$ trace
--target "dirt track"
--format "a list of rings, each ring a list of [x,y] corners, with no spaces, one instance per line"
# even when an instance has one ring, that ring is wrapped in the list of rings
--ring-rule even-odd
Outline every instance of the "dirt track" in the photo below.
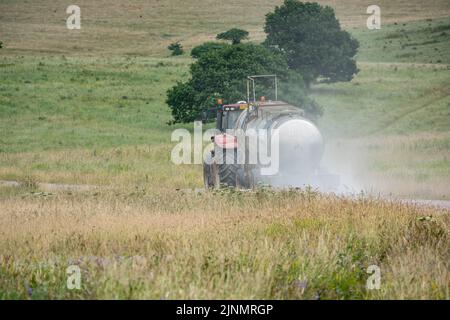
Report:
[[[54,183],[37,183],[38,188],[41,190],[53,192],[58,191],[89,191],[103,189],[109,189],[105,186],[85,185],[62,184]],[[423,206],[427,206],[434,207],[441,209],[448,209],[450,212],[450,201],[446,200],[436,200],[414,199],[405,199],[389,198],[389,200],[396,201]],[[13,187],[20,187],[23,183],[16,181],[10,181],[0,180],[0,186]],[[204,191],[204,189],[198,189],[194,190],[185,190],[190,192],[195,191]]]

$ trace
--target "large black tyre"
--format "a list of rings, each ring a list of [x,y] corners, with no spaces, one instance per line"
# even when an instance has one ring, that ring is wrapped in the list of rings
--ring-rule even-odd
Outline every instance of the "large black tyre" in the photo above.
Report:
[[[223,163],[218,165],[218,171],[220,183],[221,186],[238,188],[246,185],[243,180],[243,164],[237,164],[237,153],[236,149],[232,150],[230,149],[225,150],[223,155],[224,159]]]

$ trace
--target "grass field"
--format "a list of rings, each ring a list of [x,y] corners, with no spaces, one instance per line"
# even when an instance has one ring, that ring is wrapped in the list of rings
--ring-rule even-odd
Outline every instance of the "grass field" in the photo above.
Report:
[[[311,191],[275,193],[262,190],[252,193],[224,191],[217,194],[145,191],[126,191],[90,193],[26,194],[26,190],[8,190],[1,192],[2,213],[0,217],[1,252],[0,259],[0,298],[144,298],[163,299],[186,298],[286,298],[290,299],[419,298],[449,299],[448,252],[450,215],[435,210],[365,199],[353,201],[321,196]],[[82,290],[67,290],[66,285],[66,267],[73,264],[80,265]],[[381,289],[372,291],[364,289],[369,276],[366,272],[369,265],[378,265],[381,270]]]
[[[167,88],[188,76],[190,57],[169,58],[165,46],[179,39],[187,49],[234,25],[249,29],[253,40],[262,39],[263,16],[276,4],[270,1],[230,2],[209,6],[213,1],[185,1],[182,7],[171,1],[136,1],[131,4],[81,1],[83,30],[70,32],[65,28],[65,1],[0,1],[0,39],[5,45],[0,51],[0,179],[25,182],[21,187],[0,187],[0,298],[287,298],[291,299],[414,298],[449,299],[449,212],[372,198],[366,194],[391,194],[397,197],[440,199],[450,199],[450,3],[438,0],[423,4],[419,1],[381,1],[383,29],[371,32],[365,28],[365,1],[320,1],[335,7],[341,22],[362,44],[357,58],[360,72],[353,82],[313,86],[310,93],[326,110],[318,124],[328,144],[324,164],[341,175],[349,190],[367,192],[352,200],[308,191],[274,193],[264,189],[248,193],[226,190],[214,193],[190,191],[203,186],[200,166],[176,166],[170,163],[170,133],[179,126],[169,126],[170,112],[164,102]],[[82,268],[82,290],[66,289],[66,267],[76,263]],[[42,190],[37,183],[44,182],[102,186],[84,191]],[[365,290],[368,265],[379,265],[383,281],[380,290]]]

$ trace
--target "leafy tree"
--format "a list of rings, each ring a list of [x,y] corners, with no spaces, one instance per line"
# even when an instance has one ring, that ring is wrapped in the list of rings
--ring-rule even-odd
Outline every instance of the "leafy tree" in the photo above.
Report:
[[[191,78],[185,82],[179,82],[167,92],[167,103],[172,111],[173,123],[185,123],[193,121],[199,117],[203,109],[214,107],[218,97],[222,98],[225,103],[233,103],[239,100],[246,100],[246,79],[248,75],[265,74],[277,74],[280,80],[279,86],[280,94],[286,93],[283,99],[292,104],[303,108],[311,114],[317,115],[321,112],[317,107],[305,94],[305,87],[302,77],[297,73],[289,69],[282,55],[272,52],[263,46],[250,43],[245,44],[229,45],[219,49],[210,50],[200,55],[197,61],[190,66]],[[273,89],[271,81],[266,82],[260,81],[257,88],[258,95],[264,95],[269,99],[273,99],[272,95]]]
[[[186,122],[185,123],[193,121],[198,117],[200,111],[197,105],[197,93],[192,85],[190,81],[183,83],[179,82],[167,92],[167,103],[172,111],[173,120],[170,124]]]
[[[191,55],[192,57],[197,59],[204,54],[212,50],[217,50],[222,49],[225,47],[230,46],[229,44],[209,41],[211,42],[206,42],[193,48],[191,51]]]
[[[0,41],[0,49],[3,48],[3,43],[4,42]]]
[[[171,43],[168,47],[168,49],[172,52],[172,56],[176,56],[181,55],[185,52],[184,51],[181,44],[178,42],[174,42],[176,43]]]
[[[289,70],[286,77],[282,80],[278,88],[278,94],[281,99],[282,100],[291,104],[297,106],[301,107],[305,112],[306,117],[313,120],[317,120],[321,116],[323,115],[323,109],[317,102],[310,98],[306,94],[307,90],[306,85],[302,76],[298,73],[292,70]]]
[[[358,41],[351,37],[349,33],[341,29],[339,22],[335,16],[334,11],[331,7],[323,7],[316,3],[305,3],[294,0],[285,0],[283,5],[275,7],[275,11],[267,14],[264,30],[268,36],[264,44],[285,55],[289,67],[301,73],[308,85],[320,77],[327,82],[350,81],[358,71],[354,57],[359,46]]]
[[[221,33],[216,36],[216,39],[221,40],[228,40],[232,41],[232,44],[235,45],[241,43],[242,40],[248,39],[248,35],[249,35],[248,31],[241,29],[235,28],[233,28],[225,32]]]

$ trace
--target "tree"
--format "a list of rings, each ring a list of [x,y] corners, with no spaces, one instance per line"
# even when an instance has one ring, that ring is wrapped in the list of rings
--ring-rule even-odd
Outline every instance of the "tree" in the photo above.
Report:
[[[174,42],[176,43],[171,43],[168,47],[168,49],[172,52],[172,56],[176,56],[181,55],[185,52],[184,51],[181,44],[178,42]]]
[[[4,42],[0,41],[0,50],[3,46],[3,43]]]
[[[264,29],[267,35],[265,45],[284,54],[289,67],[301,73],[308,85],[320,78],[327,82],[350,81],[358,71],[354,57],[356,55],[359,44],[357,40],[351,37],[349,33],[341,29],[339,22],[335,16],[334,11],[331,7],[323,7],[316,3],[305,3],[294,0],[285,0],[283,5],[275,7],[275,11],[267,14]]]
[[[216,36],[216,39],[221,40],[228,40],[232,41],[232,44],[235,45],[241,43],[242,40],[248,39],[248,35],[249,35],[248,31],[241,29],[235,28],[233,28],[225,32],[221,33]]]
[[[240,100],[246,100],[246,79],[248,75],[263,74],[277,74],[280,80],[279,86],[280,94],[286,93],[283,99],[292,104],[303,108],[316,116],[320,111],[315,104],[305,94],[306,89],[302,78],[299,74],[289,69],[282,55],[272,52],[263,46],[250,43],[245,44],[229,45],[222,48],[208,51],[200,55],[196,62],[190,66],[191,78],[185,82],[179,82],[167,92],[167,103],[172,111],[173,123],[185,123],[193,121],[201,115],[203,109],[215,107],[217,97],[223,98],[224,103],[234,103]],[[258,95],[264,95],[269,99],[273,99],[273,89],[271,80],[258,82]]]
[[[201,57],[204,54],[212,50],[219,50],[224,48],[225,47],[230,46],[230,44],[215,42],[209,41],[195,47],[191,50],[191,55],[192,57],[197,59]]]

